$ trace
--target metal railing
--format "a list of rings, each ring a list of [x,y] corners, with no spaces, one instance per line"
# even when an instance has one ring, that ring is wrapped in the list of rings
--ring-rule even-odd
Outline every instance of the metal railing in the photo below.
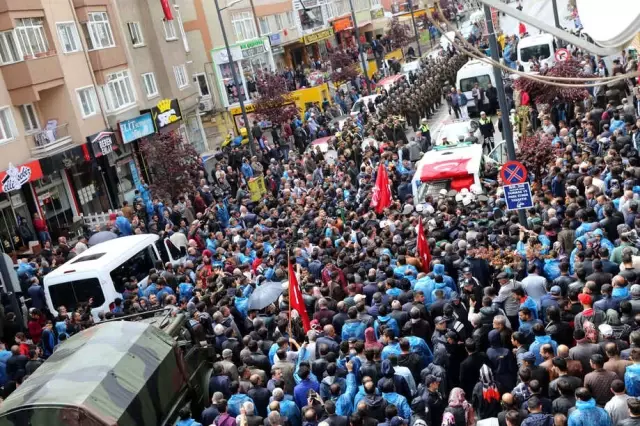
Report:
[[[66,138],[70,137],[68,129],[68,123],[58,125],[54,126],[49,126],[44,129],[34,132],[29,135],[33,139],[35,147],[42,148],[46,147],[56,142]]]

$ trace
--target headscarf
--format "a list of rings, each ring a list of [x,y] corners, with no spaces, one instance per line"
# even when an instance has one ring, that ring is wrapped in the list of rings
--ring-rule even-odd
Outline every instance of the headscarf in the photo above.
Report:
[[[375,331],[373,327],[370,327],[365,330],[365,349],[373,349],[377,348],[382,351],[383,346],[375,337]]]
[[[485,363],[480,370],[480,380],[483,387],[482,391],[482,395],[484,400],[489,403],[493,400],[500,402],[500,394],[499,392],[491,370]]]
[[[449,396],[448,403],[449,407],[454,408],[460,407],[464,409],[465,415],[466,425],[471,426],[475,424],[475,416],[473,408],[465,398],[465,391],[461,388],[457,387],[452,389]],[[452,423],[447,423],[448,421],[447,417],[445,412],[442,425],[445,426],[450,426]],[[453,423],[455,424],[455,419]]]

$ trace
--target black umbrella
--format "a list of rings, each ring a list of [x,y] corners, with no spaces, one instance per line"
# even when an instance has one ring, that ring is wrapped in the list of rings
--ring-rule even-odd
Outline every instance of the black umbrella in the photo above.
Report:
[[[109,240],[116,239],[118,236],[114,233],[110,231],[100,231],[90,237],[88,241],[88,245],[90,246],[94,246],[98,244]]]
[[[248,310],[260,310],[266,307],[278,299],[278,298],[283,292],[286,285],[280,282],[265,282],[255,289],[249,298],[248,305]]]

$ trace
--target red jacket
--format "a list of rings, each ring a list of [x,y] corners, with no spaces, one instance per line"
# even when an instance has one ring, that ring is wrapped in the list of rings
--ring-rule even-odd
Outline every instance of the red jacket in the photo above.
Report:
[[[38,344],[41,338],[42,332],[42,325],[36,320],[32,319],[28,321],[28,328],[29,334],[34,344]]]
[[[34,227],[37,233],[38,232],[44,232],[48,231],[48,228],[45,220],[41,218],[39,219],[34,219],[33,222]]]

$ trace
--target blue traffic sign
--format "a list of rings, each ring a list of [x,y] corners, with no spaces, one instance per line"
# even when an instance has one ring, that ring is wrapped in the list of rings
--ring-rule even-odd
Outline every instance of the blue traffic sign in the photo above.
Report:
[[[509,210],[527,209],[533,207],[533,202],[530,184],[526,182],[517,184],[503,186],[508,211]]]
[[[527,171],[524,165],[517,161],[507,161],[502,167],[500,173],[502,180],[505,185],[509,185],[526,182],[527,178]]]

